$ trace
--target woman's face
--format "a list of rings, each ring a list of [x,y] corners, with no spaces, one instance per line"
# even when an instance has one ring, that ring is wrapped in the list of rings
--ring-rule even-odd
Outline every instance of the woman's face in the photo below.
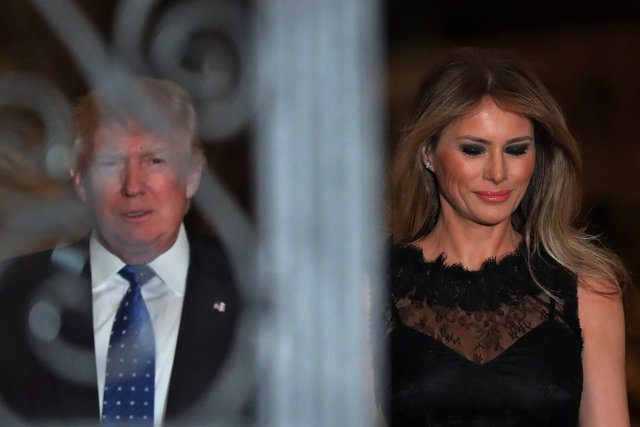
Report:
[[[441,219],[448,221],[456,219],[486,226],[493,226],[501,224],[510,224],[511,214],[515,211],[526,191],[535,166],[535,150],[532,122],[525,117],[506,111],[497,106],[491,97],[485,97],[466,115],[447,126],[442,132],[439,140],[435,147],[425,153],[425,160],[430,161],[438,183],[441,208]]]

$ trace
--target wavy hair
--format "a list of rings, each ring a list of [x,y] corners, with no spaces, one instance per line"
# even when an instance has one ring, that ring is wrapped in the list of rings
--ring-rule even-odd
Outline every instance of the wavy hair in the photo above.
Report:
[[[101,86],[80,97],[74,106],[75,143],[74,148],[74,169],[84,173],[92,159],[94,144],[93,139],[97,130],[102,127],[120,126],[125,129],[161,135],[191,148],[191,152],[197,161],[202,161],[204,157],[201,143],[197,136],[196,112],[187,92],[174,82],[147,76],[138,76],[133,79],[117,93],[112,93],[113,89]]]
[[[391,230],[394,240],[399,243],[412,243],[427,235],[435,225],[440,212],[437,183],[433,174],[426,169],[421,155],[424,151],[435,147],[444,128],[469,112],[486,96],[490,96],[500,108],[527,117],[533,125],[536,148],[535,169],[524,197],[512,216],[512,225],[523,237],[530,266],[533,255],[544,251],[562,266],[582,279],[592,279],[616,285],[610,292],[618,293],[619,285],[628,282],[628,275],[620,260],[614,253],[598,244],[597,239],[576,225],[581,206],[581,191],[578,181],[581,170],[581,156],[578,144],[568,129],[561,110],[549,91],[527,65],[504,52],[463,47],[451,53],[440,60],[426,77],[418,94],[394,157],[391,172]]]

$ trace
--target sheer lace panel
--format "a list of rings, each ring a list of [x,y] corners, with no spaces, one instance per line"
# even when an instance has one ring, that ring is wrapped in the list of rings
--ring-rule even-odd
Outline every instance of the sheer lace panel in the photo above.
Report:
[[[402,324],[431,337],[475,363],[483,364],[492,360],[511,346],[518,340],[551,317],[561,320],[555,313],[562,311],[562,305],[544,294],[537,295],[523,295],[508,304],[503,304],[492,310],[486,311],[467,311],[457,306],[427,305],[424,299],[412,299],[410,295],[395,300],[394,304]]]

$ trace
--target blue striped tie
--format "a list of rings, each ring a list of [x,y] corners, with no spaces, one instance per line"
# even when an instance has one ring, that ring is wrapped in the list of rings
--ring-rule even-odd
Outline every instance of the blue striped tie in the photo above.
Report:
[[[120,275],[129,281],[130,287],[120,303],[112,328],[107,359],[103,406],[103,424],[108,425],[124,425],[153,426],[155,375],[155,340],[151,320],[141,293],[141,286],[156,274],[146,265],[127,265],[119,271]]]

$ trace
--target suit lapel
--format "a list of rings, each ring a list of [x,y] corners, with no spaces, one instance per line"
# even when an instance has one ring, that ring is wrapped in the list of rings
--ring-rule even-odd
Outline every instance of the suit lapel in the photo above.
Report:
[[[62,393],[60,397],[61,407],[63,414],[71,417],[75,414],[87,415],[92,413],[92,418],[98,421],[99,413],[99,399],[97,385],[97,374],[95,362],[95,346],[94,342],[92,296],[90,263],[88,253],[89,239],[87,238],[69,247],[61,248],[63,260],[67,256],[66,251],[74,256],[83,258],[82,270],[73,272],[73,267],[68,267],[70,278],[75,278],[73,292],[74,302],[67,310],[62,313],[61,335],[68,342],[76,346],[93,357],[87,360],[89,375],[84,380],[82,387],[85,391],[83,397],[76,399],[70,399]],[[61,255],[57,253],[54,257]]]
[[[0,283],[0,338],[4,345],[0,358],[0,391],[4,404],[26,420],[47,420],[54,422],[63,418],[77,420],[81,418],[98,422],[98,401],[93,344],[91,289],[88,270],[83,269],[86,259],[86,244],[79,243],[74,245],[15,258],[2,263]],[[52,325],[58,325],[54,335],[50,334]],[[30,324],[33,315],[38,321],[35,325]]]
[[[190,248],[190,261],[176,349],[170,383],[167,404],[167,418],[178,415],[208,391],[219,371],[230,348],[235,325],[237,310],[237,301],[231,271],[225,255],[218,243],[189,236]]]

